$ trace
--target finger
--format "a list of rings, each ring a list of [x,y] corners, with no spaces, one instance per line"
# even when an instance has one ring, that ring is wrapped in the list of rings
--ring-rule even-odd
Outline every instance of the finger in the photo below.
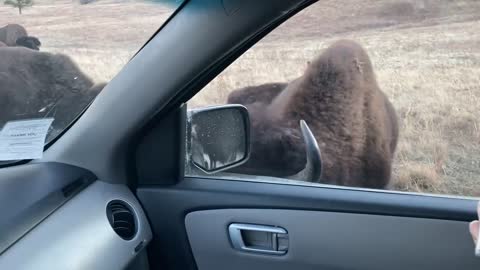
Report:
[[[476,220],[471,222],[470,222],[469,226],[469,230],[473,240],[475,244],[477,243],[480,223],[478,220]]]

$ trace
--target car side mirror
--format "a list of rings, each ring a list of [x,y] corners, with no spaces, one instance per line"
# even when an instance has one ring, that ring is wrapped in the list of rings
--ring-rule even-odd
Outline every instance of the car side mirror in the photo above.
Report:
[[[188,162],[192,163],[195,167],[208,174],[220,172],[240,165],[248,160],[250,152],[250,123],[248,111],[243,105],[222,105],[204,108],[188,110],[187,115],[187,150]]]

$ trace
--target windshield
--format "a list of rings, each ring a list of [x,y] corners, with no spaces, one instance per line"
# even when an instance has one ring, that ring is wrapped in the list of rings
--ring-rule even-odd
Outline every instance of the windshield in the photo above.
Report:
[[[128,61],[168,18],[179,5],[181,1],[115,0],[8,0],[0,2],[0,129],[0,161],[37,158],[41,155],[44,145],[54,139],[78,117]]]

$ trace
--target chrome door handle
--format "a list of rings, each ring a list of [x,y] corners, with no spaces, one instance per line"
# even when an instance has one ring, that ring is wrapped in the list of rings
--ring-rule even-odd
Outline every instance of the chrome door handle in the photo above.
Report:
[[[288,233],[284,228],[273,226],[231,223],[228,228],[230,239],[234,248],[242,251],[274,255],[283,255],[287,253],[288,249],[288,241],[289,243]]]

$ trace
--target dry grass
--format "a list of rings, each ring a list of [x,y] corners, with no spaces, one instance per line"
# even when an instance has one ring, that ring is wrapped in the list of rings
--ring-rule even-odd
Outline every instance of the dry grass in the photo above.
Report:
[[[85,72],[97,82],[108,81],[114,77],[136,52],[155,32],[174,10],[161,5],[132,0],[102,0],[86,5],[81,5],[75,0],[42,0],[37,2],[34,6],[24,10],[23,15],[19,15],[16,9],[6,6],[0,5],[0,25],[11,23],[18,23],[25,26],[30,35],[39,37],[42,43],[42,50],[67,54],[72,57]]]
[[[480,111],[478,107],[480,96],[480,1],[472,0],[455,1],[439,0],[368,0],[364,1],[346,0],[323,0],[301,12],[269,35],[239,59],[190,101],[189,106],[201,106],[224,103],[229,92],[240,87],[278,81],[288,81],[298,76],[304,71],[307,62],[333,42],[341,38],[354,39],[366,48],[373,62],[379,83],[394,104],[401,120],[401,136],[395,161],[393,187],[398,190],[480,196]],[[39,37],[44,45],[43,50],[67,53],[96,81],[109,81],[135,52],[166,19],[171,11],[165,7],[138,1],[100,1],[94,4],[82,6],[67,0],[48,0],[29,9],[20,17],[13,8],[0,6],[0,24],[19,23],[25,25],[31,34]]]

